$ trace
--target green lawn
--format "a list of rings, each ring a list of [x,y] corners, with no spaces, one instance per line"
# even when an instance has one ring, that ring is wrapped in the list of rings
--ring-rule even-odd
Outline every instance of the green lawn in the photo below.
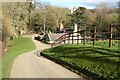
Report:
[[[98,41],[97,41],[95,45],[96,47],[109,48],[109,40],[102,40],[104,41],[100,40]],[[113,40],[112,43],[112,49],[119,49],[120,45],[117,44],[120,44],[120,40]],[[90,42],[86,42],[86,46],[93,46],[93,41],[88,41]],[[78,45],[83,45],[83,43],[82,43]]]
[[[35,49],[35,47],[34,43],[33,43],[31,38],[25,37],[19,37],[11,41],[8,47],[8,50],[5,54],[2,59],[2,76],[3,78],[7,78],[9,75],[12,64],[14,60],[17,56],[21,54]]]
[[[98,46],[96,47],[88,46],[88,43],[87,46],[77,45],[63,45],[51,48],[44,51],[43,51],[41,55],[42,55],[56,62],[73,71],[87,78],[89,79],[87,80],[120,80],[120,50],[118,50],[118,46],[114,46],[112,49],[106,48],[107,47],[103,44],[108,44],[106,43],[102,44],[102,43],[98,41],[97,44],[102,45],[104,45],[105,46],[98,47]],[[119,45],[115,43],[117,42],[115,42],[113,43],[116,45]]]

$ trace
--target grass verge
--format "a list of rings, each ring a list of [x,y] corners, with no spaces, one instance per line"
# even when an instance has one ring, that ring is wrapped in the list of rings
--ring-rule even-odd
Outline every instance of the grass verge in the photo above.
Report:
[[[13,62],[16,57],[21,54],[35,49],[35,46],[31,39],[32,38],[24,37],[19,37],[11,41],[9,45],[8,46],[8,50],[5,54],[2,59],[2,78],[8,78],[9,76],[10,70]]]
[[[54,61],[71,70],[81,75],[86,77],[87,78],[89,79],[87,80],[120,80],[120,66],[119,68],[120,64],[120,51],[119,49],[115,49],[115,47],[112,49],[101,47],[84,46],[80,45],[62,45],[60,46],[54,47],[46,50],[41,53],[41,55],[42,55]],[[101,43],[100,44],[101,46]]]

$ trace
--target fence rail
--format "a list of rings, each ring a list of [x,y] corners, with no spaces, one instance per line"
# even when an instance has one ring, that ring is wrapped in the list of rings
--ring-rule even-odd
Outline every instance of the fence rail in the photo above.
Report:
[[[74,43],[78,44],[82,41],[83,41],[83,45],[87,44],[86,43],[86,40],[92,40],[93,41],[93,45],[94,47],[96,43],[96,39],[97,40],[105,39],[103,40],[109,39],[109,47],[112,48],[112,40],[120,40],[120,32],[114,32],[112,31],[113,27],[114,26],[110,25],[109,28],[108,32],[97,32],[96,27],[92,30],[95,30],[93,32],[93,36],[91,37],[87,37],[86,34],[86,30],[83,30],[75,32],[67,33],[56,39],[51,45],[52,47],[58,44],[76,44]],[[100,34],[103,35],[108,35],[104,37],[103,36],[101,37],[96,37]],[[113,38],[113,34],[117,34],[119,36],[114,36]],[[82,37],[81,35],[82,33]]]

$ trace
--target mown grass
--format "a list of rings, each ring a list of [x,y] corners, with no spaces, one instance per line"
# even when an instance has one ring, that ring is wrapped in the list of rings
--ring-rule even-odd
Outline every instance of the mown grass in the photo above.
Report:
[[[24,37],[19,37],[11,41],[9,45],[8,46],[8,50],[5,54],[2,59],[2,78],[8,78],[9,76],[10,70],[13,62],[16,57],[21,54],[35,49],[35,46],[31,39],[32,38]]]
[[[71,70],[72,70],[77,73],[89,79],[87,80],[120,80],[120,51],[118,48],[117,50],[118,44],[115,42],[114,41],[115,45],[112,49],[108,48],[105,48],[107,47],[103,44],[108,44],[106,43],[102,44],[101,42],[97,42],[96,44],[103,45],[105,46],[98,47],[97,45],[96,47],[90,46],[87,44],[87,46],[77,45],[63,45],[51,48],[44,51],[43,51],[41,55],[42,55],[62,65]]]
[[[109,48],[109,40],[102,40],[104,41],[100,40],[95,42],[97,43],[95,45],[96,47]],[[113,40],[112,43],[112,49],[119,49],[120,47],[120,40]],[[93,41],[88,41],[90,42],[86,42],[86,46],[93,46]],[[81,45],[83,45],[83,43],[78,44]]]

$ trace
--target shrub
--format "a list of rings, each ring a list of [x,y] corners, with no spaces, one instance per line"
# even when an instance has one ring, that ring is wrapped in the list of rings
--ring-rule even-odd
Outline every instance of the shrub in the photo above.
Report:
[[[36,39],[35,40],[41,41],[42,38],[39,36],[38,36],[34,38]]]

